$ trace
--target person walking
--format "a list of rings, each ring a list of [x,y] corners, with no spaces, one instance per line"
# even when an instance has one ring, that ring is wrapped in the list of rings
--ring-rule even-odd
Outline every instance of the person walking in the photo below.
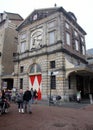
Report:
[[[81,101],[81,91],[77,91],[77,97],[76,95],[77,101],[79,104]]]
[[[31,102],[32,97],[31,92],[29,89],[29,87],[27,87],[26,91],[24,93],[23,98],[24,102],[24,106],[25,112],[29,111],[29,114],[32,114],[32,110],[31,106],[32,102],[31,104],[32,100]]]
[[[34,102],[34,93],[33,88],[31,88],[31,92],[32,100],[32,105]]]
[[[34,96],[35,102],[37,105],[37,101],[38,95],[36,88],[34,91]]]
[[[17,98],[18,108],[19,114],[20,112],[24,113],[23,102],[23,90],[21,89],[20,88],[19,92],[16,97]]]

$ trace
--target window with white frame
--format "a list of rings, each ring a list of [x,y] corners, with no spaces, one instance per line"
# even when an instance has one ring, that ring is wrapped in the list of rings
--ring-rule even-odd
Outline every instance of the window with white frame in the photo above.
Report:
[[[85,55],[85,47],[86,46],[82,45],[82,54]]]
[[[70,37],[70,33],[66,32],[66,41],[67,45],[70,45],[71,43]]]
[[[21,42],[21,52],[25,52],[26,48],[26,42],[24,41],[25,42]]]
[[[78,52],[79,48],[79,45],[78,40],[75,39],[75,48]]]
[[[65,26],[68,30],[70,27],[68,23],[66,21]]]
[[[41,68],[39,64],[33,64],[30,69],[30,73],[38,73],[39,72],[40,73],[41,72]]]
[[[74,34],[77,38],[78,34],[77,31],[74,31]]]
[[[49,44],[51,44],[55,43],[55,31],[51,31],[50,33],[49,31]]]
[[[81,38],[81,42],[84,42],[84,38],[82,36]]]

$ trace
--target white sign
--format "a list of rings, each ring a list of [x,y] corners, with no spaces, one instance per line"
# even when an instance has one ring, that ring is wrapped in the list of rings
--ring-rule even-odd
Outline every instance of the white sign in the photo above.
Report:
[[[51,72],[49,70],[48,75],[51,75],[52,72],[52,75],[56,75],[60,72],[59,71]]]
[[[56,75],[60,72],[56,71],[52,73],[54,74],[52,75]]]

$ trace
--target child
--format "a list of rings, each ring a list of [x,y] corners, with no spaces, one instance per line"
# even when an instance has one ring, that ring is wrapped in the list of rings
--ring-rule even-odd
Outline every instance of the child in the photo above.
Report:
[[[20,89],[18,94],[17,95],[16,99],[17,97],[18,108],[20,114],[20,112],[24,113],[23,104],[23,91],[24,90]]]

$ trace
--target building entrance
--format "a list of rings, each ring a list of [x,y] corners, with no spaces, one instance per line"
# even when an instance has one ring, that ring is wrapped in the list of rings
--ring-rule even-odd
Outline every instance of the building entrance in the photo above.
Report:
[[[41,89],[42,85],[41,87],[42,81],[42,75],[40,74],[36,75],[30,75],[29,78],[29,85],[31,89],[32,87],[34,91],[36,88],[36,90],[38,94],[38,100],[41,100],[42,96],[42,87]]]
[[[13,87],[13,79],[3,79],[2,82],[2,88],[5,88],[11,90]]]
[[[80,75],[76,76],[76,85],[77,91],[81,91],[81,97],[84,98],[89,98],[89,94],[93,92],[93,89],[90,88],[92,88],[91,85],[93,85],[93,80],[90,80],[89,76],[78,76]]]

